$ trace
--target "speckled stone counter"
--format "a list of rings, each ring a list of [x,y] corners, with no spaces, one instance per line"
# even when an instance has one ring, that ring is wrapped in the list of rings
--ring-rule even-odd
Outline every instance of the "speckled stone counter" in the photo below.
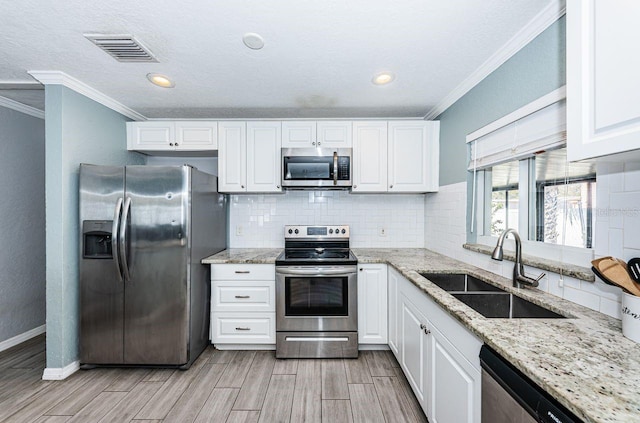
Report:
[[[244,264],[248,263],[259,264],[274,264],[277,257],[284,249],[263,248],[247,249],[235,249],[231,248],[223,251],[206,258],[200,262],[204,264],[220,264],[231,263]]]
[[[484,342],[489,345],[569,409],[587,422],[616,422],[623,423],[640,422],[640,345],[633,342],[622,336],[620,321],[573,303],[535,289],[517,289],[512,287],[510,280],[425,249],[354,249],[360,263],[385,263],[392,266],[438,303]],[[447,273],[466,272],[570,318],[566,319],[492,319],[484,317],[426,279],[418,272]]]

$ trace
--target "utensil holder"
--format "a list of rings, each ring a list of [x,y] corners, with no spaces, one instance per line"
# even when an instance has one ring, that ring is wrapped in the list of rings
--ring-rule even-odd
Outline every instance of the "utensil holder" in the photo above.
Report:
[[[624,336],[640,344],[640,297],[623,292],[622,303],[622,332]]]

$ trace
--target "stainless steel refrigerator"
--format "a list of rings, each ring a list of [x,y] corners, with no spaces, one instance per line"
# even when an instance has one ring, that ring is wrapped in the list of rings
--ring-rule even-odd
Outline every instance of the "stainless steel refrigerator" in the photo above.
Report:
[[[208,266],[200,264],[202,259],[226,248],[227,196],[217,193],[217,178],[188,166],[136,166],[114,167],[81,164],[79,175],[80,263],[81,318],[80,333],[80,361],[85,368],[97,365],[146,365],[188,367],[208,344],[210,315],[209,310],[210,287]]]

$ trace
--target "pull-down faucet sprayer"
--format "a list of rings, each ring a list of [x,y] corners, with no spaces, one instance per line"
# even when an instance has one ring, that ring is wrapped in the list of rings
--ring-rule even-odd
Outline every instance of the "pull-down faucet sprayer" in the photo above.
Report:
[[[539,281],[545,276],[545,272],[541,274],[535,279],[526,276],[523,263],[522,262],[522,250],[520,237],[515,229],[510,228],[505,230],[498,239],[497,244],[491,256],[493,260],[503,261],[503,246],[504,240],[509,233],[513,234],[516,246],[515,257],[515,262],[513,274],[513,287],[522,288],[525,286],[537,287],[539,285]]]

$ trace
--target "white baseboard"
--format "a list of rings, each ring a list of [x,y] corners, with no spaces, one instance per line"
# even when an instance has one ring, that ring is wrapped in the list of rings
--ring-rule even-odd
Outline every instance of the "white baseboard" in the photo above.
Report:
[[[358,348],[360,351],[377,350],[390,350],[389,346],[386,344],[360,344],[359,343]]]
[[[72,374],[79,370],[80,366],[79,359],[62,368],[45,368],[43,373],[42,380],[61,380],[65,379]]]
[[[4,341],[0,342],[0,352],[6,350],[22,343],[37,336],[46,332],[46,325],[42,325]]]

